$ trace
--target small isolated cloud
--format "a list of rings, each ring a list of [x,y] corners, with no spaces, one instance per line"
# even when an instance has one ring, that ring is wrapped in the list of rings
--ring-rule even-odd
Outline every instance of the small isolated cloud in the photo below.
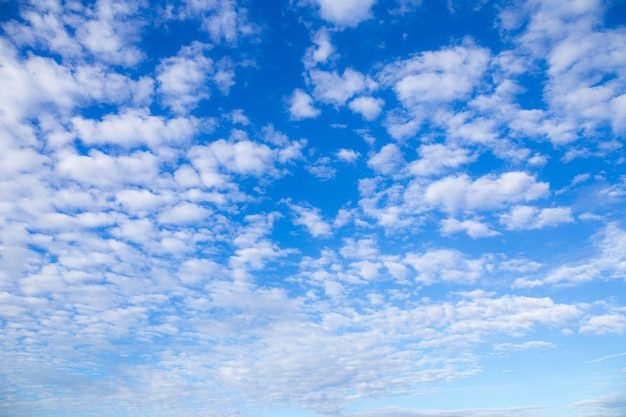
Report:
[[[397,145],[392,143],[386,145],[377,153],[370,157],[368,161],[368,165],[377,172],[382,174],[389,175],[395,174],[405,164],[402,152]]]
[[[320,209],[316,208],[293,204],[288,205],[295,215],[294,224],[304,226],[313,237],[329,237],[332,233],[332,229],[330,224],[323,220]]]
[[[290,105],[289,111],[292,119],[299,120],[309,118],[314,118],[318,116],[322,112],[313,106],[313,101],[312,97],[300,89],[296,89],[293,93],[289,101]]]
[[[371,9],[377,0],[343,0],[339,1],[329,0],[308,0],[315,4],[319,9],[320,17],[325,20],[330,22],[337,26],[344,27],[356,27],[359,23],[372,17]]]
[[[465,232],[473,239],[485,237],[492,237],[500,234],[496,231],[490,230],[488,225],[475,220],[470,220],[460,221],[451,218],[449,219],[442,220],[441,225],[441,231],[444,235],[448,235],[460,232]]]
[[[360,157],[359,153],[351,149],[346,149],[342,148],[337,151],[335,155],[339,159],[345,162],[349,163],[354,162]]]
[[[561,224],[570,223],[574,222],[571,209],[567,207],[549,208],[540,209],[530,206],[520,205],[512,208],[510,212],[501,216],[500,221],[507,229],[512,230],[541,229],[547,227],[554,227]]]
[[[381,114],[384,103],[383,99],[377,99],[372,97],[364,96],[366,97],[358,97],[352,100],[349,104],[350,109],[354,112],[360,114],[366,121],[371,121],[377,118]]]
[[[240,109],[234,109],[228,116],[228,117],[232,122],[234,124],[239,124],[243,126],[246,126],[250,124],[250,122],[249,118],[245,115],[244,110]]]
[[[335,49],[330,40],[329,31],[325,28],[323,28],[315,33],[312,40],[315,45],[314,47],[310,47],[305,54],[304,63],[307,68],[313,67],[319,63],[325,63],[335,51]]]
[[[313,70],[309,73],[311,80],[315,87],[313,91],[313,94],[317,100],[336,105],[342,105],[354,95],[367,89],[375,87],[375,83],[370,79],[359,72],[351,68],[347,68],[340,76],[336,71],[330,72],[319,70]]]
[[[332,160],[328,157],[321,157],[316,160],[311,164],[305,167],[307,171],[313,175],[317,178],[324,181],[329,180],[335,177],[337,171],[331,164]]]

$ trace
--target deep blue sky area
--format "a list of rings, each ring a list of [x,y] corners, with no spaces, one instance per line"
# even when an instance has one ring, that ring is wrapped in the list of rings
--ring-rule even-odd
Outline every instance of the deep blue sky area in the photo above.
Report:
[[[439,0],[188,0],[0,1],[0,416],[169,417],[623,417],[626,413],[626,152],[626,2],[614,0],[443,1]]]

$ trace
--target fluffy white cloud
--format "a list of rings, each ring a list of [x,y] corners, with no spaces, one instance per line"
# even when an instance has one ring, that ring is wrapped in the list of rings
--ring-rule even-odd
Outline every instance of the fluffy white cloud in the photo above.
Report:
[[[570,223],[574,221],[571,209],[567,207],[549,208],[540,209],[536,207],[521,205],[511,208],[510,212],[501,216],[500,221],[510,230],[533,229],[540,229],[546,227],[553,227],[565,223]]]
[[[619,144],[623,111],[622,28],[604,30],[593,2],[532,1],[521,5],[520,26],[492,44],[507,48],[491,63],[491,53],[468,42],[391,58],[383,48],[354,61],[358,49],[345,52],[346,40],[375,25],[338,33],[372,16],[375,1],[316,1],[321,16],[339,27],[314,32],[311,44],[297,37],[279,46],[305,52],[303,60],[286,53],[273,68],[303,68],[308,94],[286,83],[258,87],[256,74],[265,74],[269,47],[298,25],[319,29],[318,17],[281,15],[289,25],[271,26],[272,37],[241,50],[242,37],[256,32],[242,1],[187,0],[148,10],[146,1],[97,0],[91,3],[26,0],[12,7],[21,17],[1,23],[0,62],[0,139],[0,392],[4,393],[0,414],[23,416],[61,414],[104,416],[119,408],[141,415],[188,416],[208,410],[223,417],[281,409],[330,416],[534,416],[534,408],[440,411],[366,408],[360,400],[414,394],[461,379],[475,387],[474,374],[503,368],[509,352],[537,350],[549,356],[556,340],[564,350],[596,337],[615,338],[626,332],[626,321],[619,294],[608,298],[591,289],[611,279],[617,286],[626,274],[626,234],[616,222],[626,192],[619,168]],[[594,200],[585,229],[567,228],[579,246],[591,228],[603,229],[584,256],[563,264],[566,253],[543,253],[555,245],[520,246],[535,229],[573,222],[572,200],[578,208]],[[623,397],[610,396],[574,405],[590,414],[621,417]],[[226,95],[234,82],[234,68],[246,75],[246,87],[201,109],[216,118],[189,117],[214,87]],[[581,175],[575,162],[554,183],[571,185],[551,195],[546,178],[562,166],[570,151],[590,158]],[[287,98],[290,114],[247,98],[269,91]],[[535,135],[562,143],[584,133],[590,140],[567,149],[537,143]],[[397,0],[391,4],[383,24],[392,25],[414,0]],[[337,107],[315,123],[287,123],[321,114],[314,101]],[[559,287],[583,283],[588,289],[572,302]],[[477,238],[502,234],[503,238],[472,242],[439,236],[455,232]],[[545,89],[523,92],[527,77],[545,81]],[[390,140],[376,123],[384,108],[388,111],[382,124],[397,141]],[[379,29],[367,32],[373,45],[383,45]],[[587,188],[599,189],[603,204],[588,197]],[[158,52],[144,60],[139,45]],[[521,108],[536,99],[540,109]],[[416,33],[407,29],[407,48]],[[161,46],[150,42],[171,35]],[[596,134],[612,130],[608,141]],[[499,218],[503,230],[490,229]],[[306,171],[328,182],[313,181]],[[551,285],[549,298],[540,285]]]
[[[211,212],[205,208],[196,204],[186,202],[182,202],[164,211],[158,216],[158,222],[166,224],[200,224],[211,215]]]
[[[349,149],[341,148],[343,149],[339,149],[336,153],[336,157],[345,162],[353,162],[357,160],[359,158],[360,154],[354,150],[353,149]]]
[[[230,141],[219,139],[205,146],[194,146],[188,151],[188,156],[194,166],[198,171],[203,184],[208,187],[229,187],[229,174],[234,174],[247,176],[262,177],[266,175],[273,176],[279,176],[281,172],[276,165],[286,163],[301,156],[300,151],[303,143],[299,142],[289,143],[280,148],[273,148],[267,145],[248,140]]]
[[[313,98],[301,89],[296,89],[293,93],[289,101],[290,106],[289,111],[292,119],[297,120],[308,118],[314,118],[320,115],[321,111],[313,106]]]
[[[255,34],[258,29],[253,23],[249,21],[247,16],[248,10],[240,5],[236,0],[225,0],[221,1],[207,0],[189,0],[170,7],[169,11],[172,17],[180,19],[199,19],[201,23],[201,28],[208,33],[212,41],[217,44],[224,43],[234,45],[243,37],[249,36]]]
[[[450,168],[456,168],[463,164],[473,161],[475,157],[469,149],[452,146],[448,146],[443,144],[430,144],[426,145],[421,145],[418,151],[420,158],[409,163],[408,169],[412,174],[420,176],[427,176],[435,174],[439,174]]]
[[[309,74],[312,82],[315,87],[313,93],[316,99],[326,103],[338,105],[342,105],[354,95],[367,89],[372,89],[376,86],[372,80],[352,68],[347,68],[341,76],[335,71],[331,72],[319,70],[312,70]]]
[[[308,0],[315,3],[319,8],[319,12],[322,19],[326,20],[338,26],[354,27],[363,21],[372,17],[371,10],[372,6],[376,3],[376,0],[345,0],[341,1],[325,0]]]
[[[362,96],[354,99],[349,103],[349,106],[352,111],[359,114],[366,120],[371,121],[377,118],[381,114],[384,103],[384,100],[366,96]]]
[[[378,172],[383,174],[390,175],[395,173],[405,164],[402,152],[397,145],[392,143],[386,145],[377,153],[371,156],[368,161],[368,165]]]
[[[101,144],[113,144],[128,148],[145,145],[155,148],[161,145],[182,145],[186,143],[200,130],[200,121],[193,118],[178,117],[167,120],[162,117],[150,115],[145,109],[128,109],[117,115],[105,115],[102,121],[98,121],[77,117],[71,119],[74,129],[79,139],[88,145]]]
[[[195,42],[188,46],[182,47],[177,56],[165,58],[157,68],[158,92],[164,105],[171,108],[175,113],[185,113],[195,107],[201,100],[209,98],[209,90],[206,82],[213,71],[213,60],[204,55],[204,51],[208,49],[208,45]]]
[[[134,1],[126,2],[111,0],[101,0],[96,2],[92,19],[87,19],[76,28],[76,37],[84,47],[90,51],[96,59],[103,60],[110,63],[131,66],[138,64],[140,60],[144,58],[144,53],[131,42],[138,39],[137,32],[140,28],[136,19],[132,19],[138,12],[140,3]]]
[[[304,63],[306,67],[313,67],[320,63],[325,63],[335,51],[335,49],[331,42],[329,33],[327,29],[323,28],[313,35],[312,40],[316,47],[310,47],[305,54]]]
[[[332,233],[330,224],[323,220],[320,209],[316,208],[293,204],[288,205],[296,216],[294,220],[294,224],[304,226],[313,237],[329,237]]]
[[[486,69],[489,59],[489,54],[488,50],[471,45],[465,45],[434,51],[425,52],[411,59],[390,64],[382,70],[378,77],[383,84],[392,86],[399,100],[407,107],[412,107],[421,103],[432,103],[447,102],[463,98],[476,88]]]
[[[459,232],[465,232],[473,239],[485,237],[490,237],[498,235],[500,234],[496,231],[490,230],[488,225],[475,220],[467,220],[461,221],[452,218],[448,219],[441,220],[441,232],[445,235],[453,234]]]
[[[490,175],[481,177],[473,181],[467,175],[455,176],[449,176],[429,184],[424,193],[425,200],[430,204],[442,207],[445,211],[454,212],[461,210],[481,210],[498,208],[506,204],[536,200],[549,194],[549,185],[544,182],[537,182],[536,178],[524,172],[508,172],[496,177]]]
[[[626,37],[625,33],[618,29],[602,29],[600,25],[603,9],[600,1],[576,2],[570,9],[549,1],[541,1],[526,9],[509,9],[506,13],[510,16],[516,16],[516,21],[523,21],[530,10],[529,21],[518,41],[524,46],[529,61],[547,58],[549,78],[544,91],[549,107],[540,119],[528,122],[529,131],[548,137],[553,143],[562,144],[571,142],[584,136],[595,135],[600,128],[611,126],[619,132],[621,128],[620,110],[613,105],[624,93],[626,86],[625,57],[619,51]],[[612,74],[608,77],[603,77],[598,74]]]
[[[116,189],[128,184],[149,184],[158,177],[158,159],[151,153],[138,151],[131,154],[116,157],[105,154],[97,150],[92,150],[86,155],[79,155],[73,154],[63,155],[56,167],[56,172],[60,175],[83,184]]]
[[[52,51],[72,60],[84,59],[85,52],[89,53],[91,59],[108,64],[127,66],[135,66],[145,55],[135,44],[139,39],[139,32],[146,23],[138,18],[142,4],[137,1],[100,0],[89,5],[73,4],[71,13],[67,13],[60,1],[54,0],[46,2],[27,2],[21,10],[22,18],[29,24],[21,25],[11,21],[7,26],[7,31],[18,43],[35,46],[44,45]]]

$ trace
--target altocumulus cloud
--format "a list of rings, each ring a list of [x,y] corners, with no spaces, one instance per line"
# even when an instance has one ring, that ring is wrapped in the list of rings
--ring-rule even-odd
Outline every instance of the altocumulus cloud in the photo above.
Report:
[[[327,1],[187,0],[146,2],[141,0],[27,1],[0,4],[0,414],[10,416],[251,416],[268,415],[372,417],[623,416],[625,355],[620,347],[626,330],[626,228],[623,211],[626,195],[623,147],[626,130],[626,35],[619,1],[553,2],[548,0],[475,2],[420,0]]]

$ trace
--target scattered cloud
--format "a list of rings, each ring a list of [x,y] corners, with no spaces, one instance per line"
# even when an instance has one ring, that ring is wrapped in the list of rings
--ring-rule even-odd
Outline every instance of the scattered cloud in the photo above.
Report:
[[[314,118],[320,115],[321,111],[313,106],[313,98],[302,90],[296,89],[293,93],[290,99],[290,106],[289,111],[291,115],[292,119],[298,120],[308,118]]]
[[[448,235],[460,232],[465,232],[473,239],[484,237],[490,237],[499,235],[499,233],[489,229],[488,225],[475,220],[468,220],[460,221],[450,218],[441,221],[441,230],[444,235]]]
[[[319,13],[321,18],[340,27],[355,27],[360,23],[365,20],[372,18],[371,8],[376,2],[376,0],[366,0],[362,1],[356,0],[348,0],[340,2],[336,2],[328,0],[309,0],[309,2],[315,4],[319,9]]]
[[[537,209],[536,207],[520,205],[521,206],[514,206],[508,214],[503,214],[500,220],[509,230],[532,229],[541,229],[547,227],[553,227],[561,224],[574,222],[571,209],[566,207]]]
[[[575,413],[588,417],[624,415],[622,352],[609,350],[626,330],[623,283],[626,276],[626,237],[623,212],[626,194],[623,149],[626,87],[624,27],[616,25],[611,6],[598,1],[516,1],[489,7],[481,0],[469,5],[428,5],[417,0],[299,0],[285,7],[251,0],[186,0],[162,2],[103,0],[84,2],[23,0],[0,7],[0,151],[0,414],[19,417],[65,415],[149,415],[160,417],[212,414],[227,417],[262,413],[331,416],[536,416]],[[518,363],[527,356],[546,361],[554,375],[573,375],[565,381],[574,404],[554,406],[555,384],[543,384],[539,362]],[[517,396],[494,403],[493,381],[524,391],[531,386],[540,408]],[[592,366],[597,398],[579,396],[584,390]],[[410,408],[419,399],[433,409]],[[468,19],[495,30],[478,30]]]
[[[384,103],[383,99],[376,99],[372,97],[365,97],[361,96],[363,97],[358,97],[352,100],[349,104],[350,109],[354,112],[359,114],[366,120],[371,121],[377,118],[381,114]]]

